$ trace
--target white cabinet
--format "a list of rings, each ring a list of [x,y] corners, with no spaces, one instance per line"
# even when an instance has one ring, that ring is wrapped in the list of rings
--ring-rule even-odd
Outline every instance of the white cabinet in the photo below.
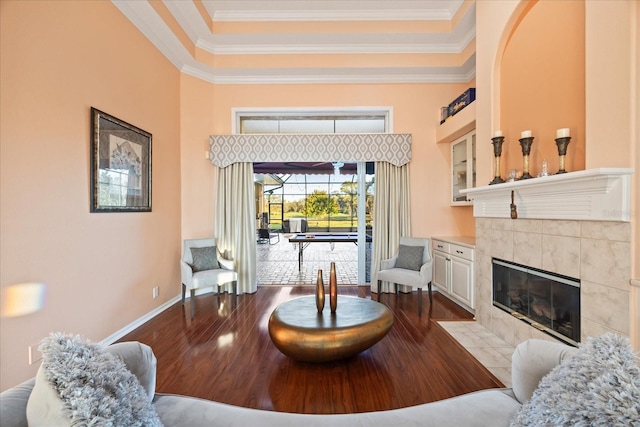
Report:
[[[472,203],[465,195],[460,193],[461,190],[473,188],[476,186],[476,131],[474,130],[451,142],[451,205],[471,205]]]
[[[461,305],[465,308],[473,312],[475,308],[474,275],[474,238],[453,238],[433,238],[433,257],[434,261],[433,276],[433,283],[441,293]]]

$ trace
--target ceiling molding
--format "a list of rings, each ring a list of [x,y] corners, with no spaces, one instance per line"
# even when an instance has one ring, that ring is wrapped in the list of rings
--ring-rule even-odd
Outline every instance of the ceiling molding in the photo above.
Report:
[[[400,45],[394,44],[350,44],[294,45],[290,44],[282,45],[221,45],[202,40],[197,41],[196,46],[210,53],[220,55],[260,55],[283,54],[403,54],[434,54],[438,53],[457,54],[462,52],[475,37],[475,33],[470,33],[471,36],[460,43],[454,44],[404,44]]]
[[[342,0],[338,1],[314,1],[304,0],[280,2],[254,1],[235,1],[203,0],[203,3],[213,21],[346,21],[384,21],[451,20],[463,3],[463,0],[447,1],[385,1],[375,0],[367,2],[367,10],[362,7],[363,2]]]
[[[191,56],[176,36],[147,1],[111,0],[114,5],[129,19],[174,66],[179,69],[192,58]]]
[[[215,84],[309,84],[390,83],[466,83],[475,77],[475,54],[460,67],[426,67],[404,68],[322,68],[288,69],[215,70],[189,65],[184,66],[181,71],[187,74]]]
[[[238,69],[214,68],[196,60],[147,0],[112,0],[113,4],[130,20],[177,69],[184,73],[215,84],[257,84],[348,83],[466,83],[475,76],[475,53],[461,66],[416,67],[324,68],[248,68]],[[308,43],[314,35],[289,35],[283,38],[262,36],[224,37],[212,35],[202,17],[192,1],[180,0],[163,0],[166,6],[197,47],[215,54],[309,54],[342,53],[346,54],[389,53],[460,53],[475,39],[475,7],[471,7],[451,33],[388,35],[357,35],[351,39],[346,35],[331,35],[318,38],[328,43]],[[281,43],[247,43],[261,39],[281,41]],[[462,4],[457,0],[442,0],[450,4]],[[401,3],[413,3],[409,1],[397,0]]]
[[[355,10],[333,11],[302,11],[298,10],[282,11],[270,11],[266,10],[254,11],[216,11],[212,17],[213,21],[230,22],[263,22],[267,21],[274,22],[284,22],[289,21],[293,22],[326,21],[405,21],[428,20],[451,20],[451,15],[449,10],[421,10],[417,9],[400,11],[374,10],[361,11]]]
[[[350,53],[354,54],[397,53],[418,54],[441,53],[460,53],[475,39],[476,27],[475,23],[476,15],[475,7],[471,7],[452,31],[448,33],[400,34],[330,34],[318,35],[302,34],[293,36],[280,34],[260,34],[216,35],[207,31],[189,35],[198,47],[213,54],[236,55],[263,54],[337,54]],[[171,9],[184,9],[177,19],[184,28],[201,28],[204,23],[192,2],[182,1],[171,1],[174,5]],[[183,19],[188,14],[192,19]],[[191,13],[187,12],[189,8],[193,9]]]

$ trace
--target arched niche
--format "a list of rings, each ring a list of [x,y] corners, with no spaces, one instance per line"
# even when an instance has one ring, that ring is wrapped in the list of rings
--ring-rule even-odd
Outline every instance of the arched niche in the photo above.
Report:
[[[540,171],[542,159],[547,159],[550,174],[558,171],[558,151],[555,142],[556,130],[560,128],[570,128],[572,138],[567,151],[566,171],[585,170],[585,1],[565,0],[551,1],[523,1],[518,4],[506,26],[499,44],[494,69],[494,102],[499,103],[493,107],[493,131],[500,128],[505,136],[502,158],[502,176],[507,177],[509,169],[516,169],[521,173],[523,168],[522,150],[518,141],[523,130],[531,130],[535,138],[530,157],[530,173],[535,176]]]

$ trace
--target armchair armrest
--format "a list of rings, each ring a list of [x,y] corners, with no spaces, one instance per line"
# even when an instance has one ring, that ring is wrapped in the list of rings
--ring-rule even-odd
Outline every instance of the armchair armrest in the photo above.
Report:
[[[433,259],[430,259],[422,265],[419,272],[420,276],[426,279],[427,282],[430,282],[432,279],[432,275]]]
[[[180,260],[181,272],[181,282],[190,289],[191,287],[192,289],[192,282],[193,272],[192,267],[183,260]]]
[[[387,270],[395,267],[395,266],[397,259],[397,255],[396,255],[389,259],[381,260],[380,265],[380,270]]]
[[[222,269],[235,271],[235,264],[233,260],[224,258],[220,255],[218,255],[217,259]]]

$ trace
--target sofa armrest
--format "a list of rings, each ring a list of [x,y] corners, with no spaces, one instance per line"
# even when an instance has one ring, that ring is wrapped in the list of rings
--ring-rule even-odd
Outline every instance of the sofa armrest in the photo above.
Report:
[[[26,412],[27,403],[32,390],[35,384],[35,377],[18,385],[0,393],[0,426],[28,427]]]
[[[517,399],[520,403],[524,403],[530,399],[534,391],[538,386],[541,379],[566,358],[570,357],[578,351],[576,348],[558,342],[554,342],[536,339],[531,339],[519,344],[516,348],[512,356],[512,385],[513,391]]]

